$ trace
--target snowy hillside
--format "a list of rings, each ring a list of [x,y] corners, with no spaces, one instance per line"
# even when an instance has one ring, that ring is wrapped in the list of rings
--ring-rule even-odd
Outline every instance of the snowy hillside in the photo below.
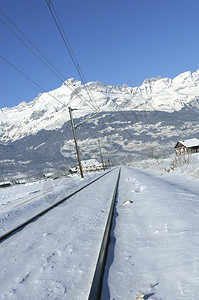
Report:
[[[49,130],[61,128],[64,123],[69,120],[68,106],[81,109],[75,113],[77,117],[82,117],[92,112],[91,108],[106,112],[122,110],[125,111],[133,110],[140,111],[160,111],[171,112],[178,111],[188,105],[198,110],[199,86],[199,70],[194,73],[186,72],[173,79],[167,78],[158,78],[146,79],[140,87],[128,87],[127,85],[119,86],[107,86],[99,82],[92,82],[88,83],[89,88],[95,100],[93,104],[89,99],[86,88],[80,82],[73,79],[69,79],[59,88],[48,93],[41,94],[30,103],[23,102],[17,106],[12,108],[3,108],[0,112],[0,133],[1,141],[6,142],[16,140],[28,135],[36,133],[43,129]],[[61,102],[56,101],[55,98]]]

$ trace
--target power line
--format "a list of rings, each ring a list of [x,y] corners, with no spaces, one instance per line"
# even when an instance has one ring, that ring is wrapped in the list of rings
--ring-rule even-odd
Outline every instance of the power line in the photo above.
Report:
[[[22,71],[18,68],[5,58],[4,57],[0,55],[0,59],[1,58],[7,63],[11,66],[21,74],[30,81],[37,86],[46,93],[60,103],[64,106],[65,106],[65,104],[56,98],[48,92],[37,83],[29,77]]]
[[[43,64],[52,72],[59,78],[61,82],[63,82],[63,78],[62,80],[61,77],[56,74],[41,58],[25,43],[10,27],[1,19],[0,20],[9,31],[12,32],[19,41],[24,44],[24,46],[28,48]]]
[[[31,82],[41,89],[43,91],[53,98],[53,99],[57,101],[61,104],[64,106],[62,107],[67,107],[66,104],[65,104],[61,101],[52,95],[47,91],[40,85],[33,80],[17,67],[12,63],[9,61],[4,57],[0,55],[0,59],[1,57],[5,62],[11,66],[17,71],[21,74]],[[92,116],[92,115],[96,113],[94,111],[92,114],[88,115],[88,117],[89,118],[85,119],[83,123],[90,120]],[[81,124],[77,124],[76,127],[80,125]]]
[[[51,72],[53,72],[62,82],[64,78],[65,79],[63,74],[61,74],[58,70],[42,53],[30,40],[14,23],[0,8],[0,10],[2,13],[12,24],[22,35],[31,45],[31,46],[35,48],[42,57],[53,67],[55,71],[54,71],[48,66],[46,62],[45,62],[20,38],[4,21],[0,19],[0,20],[15,36],[19,40],[40,60]],[[22,71],[9,61],[3,57],[1,56],[0,56],[3,60],[11,66],[26,78],[34,84],[39,87],[39,88],[65,107],[66,105],[48,92],[42,87],[28,76]],[[81,75],[80,77],[85,85],[89,98],[90,98],[89,92],[90,92],[86,84],[87,83],[84,83],[85,79],[77,61],[73,51],[68,40],[69,47],[76,63],[76,65],[78,69],[78,73],[82,74]],[[76,127],[77,127],[86,122],[94,120],[101,113],[96,113],[96,108],[95,111],[89,115],[88,116],[87,118],[75,126]],[[79,94],[75,94],[82,100],[85,102],[88,102],[81,98]],[[73,89],[68,86],[72,91],[76,93],[76,90]],[[61,26],[64,33],[66,39],[67,39],[64,31],[62,26]],[[56,72],[60,74],[62,76],[57,75]],[[87,103],[90,107],[90,102],[89,104]],[[92,102],[93,106],[95,105]],[[66,84],[65,81],[64,84]]]
[[[31,41],[7,15],[0,9],[1,12],[12,24],[22,35],[39,53],[63,78],[65,81],[64,75],[59,72],[58,70],[35,45]],[[1,19],[0,20],[9,31],[11,31],[15,36],[19,40],[46,66],[49,70],[55,74],[62,83],[62,79],[34,52],[16,33]],[[9,61],[3,57],[1,55],[0,57],[5,61],[30,81],[37,86],[42,90],[53,98],[64,106],[66,105],[53,96],[38,84],[29,77],[22,71]],[[80,94],[77,91],[73,86],[73,85],[67,82],[63,83],[68,86],[69,89],[73,92],[84,102],[93,110],[93,108],[91,107],[89,102]],[[96,114],[97,110],[96,108],[92,113],[88,115],[88,118],[83,121],[83,123],[89,121],[89,120],[94,118],[95,116],[99,114],[99,112],[97,113]],[[70,103],[71,106],[71,104],[74,100],[73,99]],[[79,126],[80,124],[76,125]]]
[[[39,53],[56,71],[58,73],[61,75],[63,82],[65,79],[65,78],[63,74],[54,66],[38,48],[39,47],[36,47],[33,43],[20,29],[5,13],[5,11],[4,13],[0,7],[1,14],[2,13],[12,24],[25,38]]]
[[[62,102],[52,95],[37,83],[28,76],[22,71],[9,61],[7,59],[0,55],[0,59],[1,57],[5,62],[11,66],[26,78],[41,89],[42,90],[55,100],[59,102],[59,103],[63,105],[63,107],[66,107],[66,105]],[[98,112],[95,114],[94,112],[87,117],[86,119],[74,126],[76,128],[86,122],[95,120],[98,117],[95,117],[104,111],[100,111],[102,112]],[[102,114],[102,119],[104,120],[103,116]],[[105,122],[104,123],[103,121],[104,125],[106,125]]]
[[[63,74],[60,73],[57,69],[42,53],[30,40],[14,23],[1,9],[0,10],[17,29],[30,43],[46,60],[62,77],[62,78],[58,75],[57,75],[55,71],[52,70],[45,61],[43,61],[24,41],[7,25],[1,18],[0,20],[8,30],[12,32],[19,41],[24,44],[24,46],[28,48],[45,66],[63,83],[63,81],[66,81]],[[74,89],[73,85],[67,82],[64,82],[64,84],[68,86],[68,88],[72,90],[76,95],[92,109],[93,109],[89,102],[80,94]]]
[[[97,108],[94,105],[94,101],[97,106],[97,104],[92,95],[87,85],[86,84],[85,79],[75,56],[71,46],[67,38],[64,30],[62,25],[61,24],[60,20],[52,3],[52,1],[45,0],[48,7],[56,25],[64,43],[66,47],[78,73],[86,89],[88,95],[95,109]]]
[[[79,74],[82,81],[85,86],[88,93],[88,94],[92,100],[93,101],[97,104],[91,92],[87,86],[86,84],[86,80],[82,71],[76,57],[72,48],[68,39],[61,23],[59,18],[53,5],[52,0],[50,5],[50,0],[49,1],[49,5],[52,6],[54,12],[59,24],[64,36],[68,46],[67,48],[69,51],[69,53],[74,63]]]
[[[85,86],[85,88],[90,99],[92,103],[86,103],[89,101],[81,99],[83,98],[85,99],[82,95],[80,98],[80,96],[76,90],[71,88],[68,83],[63,83],[66,85],[84,102],[90,107],[93,109],[91,105],[95,108],[94,112],[88,116],[89,117],[75,126],[78,126],[85,122],[90,121],[97,118],[96,116],[100,114],[99,111],[97,114],[96,112],[98,108],[96,109],[94,105],[94,101],[97,104],[94,98],[92,99],[91,100],[92,95],[90,90],[85,82],[86,81],[84,76],[81,70],[74,53],[70,44],[67,38],[58,16],[52,3],[53,2],[49,0],[49,4],[46,0],[46,2],[49,8],[57,26],[67,49],[82,81]],[[52,72],[63,82],[63,79],[65,80],[64,75],[60,73],[56,67],[45,57],[42,53],[18,27],[11,20],[1,9],[0,10],[4,15],[12,24],[26,39],[39,53],[56,71],[56,72],[52,70],[35,52],[2,20],[0,18],[0,20],[22,43]],[[24,73],[7,60],[1,56],[0,55],[1,58],[29,80],[53,98],[64,106],[66,105],[53,96],[34,81],[30,78]],[[56,20],[51,9],[51,6],[57,18],[58,22],[58,24]],[[59,73],[61,75],[60,76],[55,73]],[[116,110],[119,106],[118,104]],[[102,118],[104,120],[103,115]],[[72,83],[71,86],[73,87]],[[72,101],[70,104],[71,105]]]

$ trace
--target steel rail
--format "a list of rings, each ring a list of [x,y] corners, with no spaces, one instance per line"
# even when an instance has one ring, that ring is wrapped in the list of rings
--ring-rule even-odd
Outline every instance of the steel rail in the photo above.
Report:
[[[54,208],[61,204],[68,199],[79,192],[85,188],[98,180],[104,176],[105,176],[116,169],[114,168],[101,175],[93,180],[82,187],[78,189],[69,195],[62,199],[45,209],[31,217],[27,220],[23,222],[19,225],[12,229],[0,236],[0,244],[15,234],[20,231],[28,225],[44,215],[45,214],[52,210]]]
[[[119,168],[118,174],[115,186],[113,193],[111,204],[108,216],[104,233],[103,238],[101,245],[97,262],[94,275],[92,282],[88,300],[100,300],[102,287],[103,278],[105,267],[107,256],[110,238],[110,235],[112,224],[114,212],[114,208],[115,206],[118,188],[119,181],[121,168]]]

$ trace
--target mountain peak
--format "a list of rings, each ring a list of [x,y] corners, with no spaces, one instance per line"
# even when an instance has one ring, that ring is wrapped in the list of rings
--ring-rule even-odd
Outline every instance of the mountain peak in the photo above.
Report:
[[[173,79],[173,83],[176,84],[181,85],[181,84],[185,85],[183,84],[189,84],[187,83],[193,82],[193,73],[189,72],[191,71],[187,71],[185,72],[180,74]]]
[[[66,80],[63,84],[64,85],[69,85],[67,84],[72,85],[75,87],[83,86],[82,85],[81,81],[78,81],[73,78],[70,78]]]

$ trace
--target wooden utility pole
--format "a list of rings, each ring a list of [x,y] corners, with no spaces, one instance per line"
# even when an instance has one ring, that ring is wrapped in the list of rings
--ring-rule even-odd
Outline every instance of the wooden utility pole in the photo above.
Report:
[[[78,145],[76,135],[76,128],[74,124],[72,113],[73,110],[75,110],[70,107],[68,107],[70,116],[72,130],[73,132],[73,134],[75,145],[77,156],[80,170],[81,178],[84,178],[83,173],[81,162],[80,158]]]
[[[104,171],[105,169],[105,167],[102,154],[100,143],[100,140],[98,140],[99,148],[101,159],[102,164]]]

